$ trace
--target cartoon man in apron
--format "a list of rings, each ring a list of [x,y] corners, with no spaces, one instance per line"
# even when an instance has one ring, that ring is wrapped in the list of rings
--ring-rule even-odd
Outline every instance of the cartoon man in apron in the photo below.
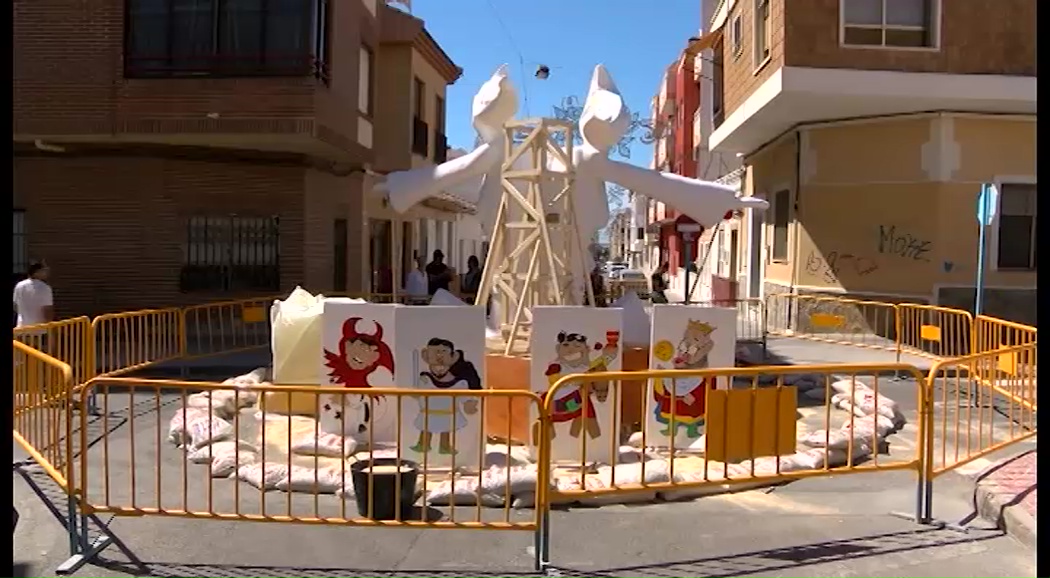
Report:
[[[581,334],[562,331],[557,335],[556,358],[548,367],[545,373],[549,388],[565,375],[606,371],[609,365],[616,360],[619,332],[614,331],[607,332],[605,344],[595,343],[593,349],[598,354],[592,358],[592,348],[588,346],[587,337]],[[591,395],[584,395],[580,383],[568,385],[557,390],[551,419],[554,424],[570,422],[569,435],[577,439],[585,427],[590,439],[596,439],[602,434]],[[590,391],[599,403],[604,403],[608,397],[609,385],[607,381],[591,381]]]
[[[438,435],[438,453],[445,455],[453,455],[457,453],[452,440],[452,432],[460,430],[467,426],[467,416],[478,413],[478,399],[471,397],[436,396],[424,397],[418,397],[420,410],[414,421],[414,427],[420,432],[417,443],[409,449],[420,454],[431,452],[434,434]],[[482,390],[481,378],[473,363],[465,359],[463,351],[456,348],[450,340],[432,337],[419,354],[427,369],[419,373],[416,385],[418,389],[462,390]]]

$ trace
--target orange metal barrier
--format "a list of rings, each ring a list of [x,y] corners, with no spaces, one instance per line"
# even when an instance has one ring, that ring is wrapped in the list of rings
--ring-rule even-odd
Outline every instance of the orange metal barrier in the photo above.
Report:
[[[928,406],[926,452],[929,457],[927,478],[931,480],[937,476],[1013,444],[1034,437],[1036,433],[1036,344],[1032,343],[941,361],[932,368],[927,379],[928,396],[931,402]]]
[[[737,308],[737,341],[760,343],[766,343],[766,318],[765,301],[761,299],[744,298],[746,299],[737,299],[713,300],[697,302],[697,305],[702,305],[715,307]]]
[[[904,303],[898,306],[900,333],[897,340],[901,352],[933,359],[945,359],[967,355],[971,352],[971,332],[973,328],[973,317],[969,312],[936,306]]]
[[[825,296],[786,294],[772,294],[767,297],[766,305],[767,332],[774,335],[788,336],[823,342],[896,352],[899,332],[898,306],[891,303]]]
[[[482,424],[489,404],[497,399],[520,398],[540,409],[540,397],[526,391],[452,391],[376,388],[362,390],[308,386],[236,386],[211,383],[97,377],[79,392],[80,397],[99,396],[104,430],[115,416],[127,420],[124,434],[111,434],[80,455],[81,508],[86,514],[109,513],[120,516],[149,515],[203,519],[264,521],[323,525],[539,531],[541,507],[527,518],[511,510],[511,479],[493,485],[488,462],[505,464],[518,461],[511,446],[487,446]],[[268,413],[254,402],[264,395],[316,396],[316,403],[331,428],[353,433],[363,445],[362,452],[344,444],[341,437],[324,434],[315,419]],[[425,496],[424,505],[408,512],[395,508],[390,519],[376,519],[383,504],[374,479],[386,465],[411,468],[404,476],[396,476],[396,493],[411,492],[411,503]],[[417,416],[423,416],[422,430],[442,419],[439,407],[451,402],[475,425],[451,430],[448,439],[437,433],[425,440],[419,436]],[[441,487],[458,488],[455,500],[460,507],[475,481],[472,507],[442,510],[425,505]],[[391,427],[397,440],[388,449],[376,442],[376,428]],[[422,455],[408,447],[430,441],[431,452]],[[367,433],[359,433],[365,406],[370,409]],[[500,496],[505,498],[499,508],[483,508],[483,503]],[[372,464],[363,477],[355,476],[356,464]],[[542,461],[536,471],[537,479],[550,479]],[[367,512],[357,515],[353,501],[360,497]],[[368,498],[356,495],[366,479]],[[419,472],[415,493],[408,485],[416,481],[410,471]],[[446,441],[459,452],[441,452]],[[287,493],[266,492],[281,488]]]
[[[119,375],[140,369],[156,363],[177,359],[185,355],[182,310],[175,308],[102,315],[97,317],[91,323],[94,340],[95,354],[92,360],[95,365],[91,376]]]
[[[184,358],[197,358],[270,347],[270,309],[275,298],[271,297],[256,298],[199,305],[188,307],[181,311],[181,340],[180,349]]]
[[[1030,326],[982,315],[978,315],[973,321],[973,340],[972,353],[981,353],[991,351],[1005,347],[1035,343],[1037,338],[1037,328]]]
[[[625,494],[660,494],[666,499],[693,497],[720,490],[727,485],[767,485],[808,477],[892,470],[914,470],[917,480],[916,519],[919,514],[924,458],[922,454],[923,423],[903,429],[894,403],[883,395],[892,382],[884,376],[890,373],[909,374],[915,382],[912,393],[919,408],[926,407],[922,375],[914,366],[899,364],[875,365],[828,365],[591,373],[566,376],[549,388],[544,406],[550,428],[548,453],[557,483],[549,496],[550,504]],[[638,455],[621,456],[618,435],[601,446],[590,439],[591,427],[616,429],[622,386],[644,387],[648,384],[647,422],[630,439],[635,448],[666,448],[666,460],[640,460]],[[891,433],[915,439],[913,448],[900,455],[884,455],[881,439]],[[802,431],[810,432],[797,440],[796,410],[806,403],[824,407]],[[598,461],[611,465],[595,474],[577,468],[568,480],[558,480],[557,465],[589,463]],[[852,411],[832,411],[833,404]],[[699,395],[705,395],[704,404],[699,406]],[[856,416],[862,409],[869,418]]]
[[[21,342],[38,351],[46,353],[71,367],[74,384],[80,384],[90,380],[93,363],[91,359],[94,344],[90,318],[85,316],[36,325],[13,328],[14,339]]]
[[[14,388],[13,439],[63,490],[68,491],[72,467],[72,440],[70,410],[68,406],[74,386],[72,370],[68,364],[35,349],[17,340],[13,340],[13,384]]]

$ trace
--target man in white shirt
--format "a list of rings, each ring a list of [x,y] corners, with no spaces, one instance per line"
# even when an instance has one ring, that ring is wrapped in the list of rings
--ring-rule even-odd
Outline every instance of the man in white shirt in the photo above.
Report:
[[[406,280],[405,289],[408,304],[426,304],[428,301],[428,278],[424,270],[425,266],[424,258],[420,256],[415,256],[416,268],[409,272]]]
[[[22,327],[50,322],[54,319],[53,302],[53,295],[51,287],[46,282],[49,270],[46,264],[36,260],[29,265],[27,278],[20,281],[16,284],[13,293],[13,304],[17,317],[16,327]]]

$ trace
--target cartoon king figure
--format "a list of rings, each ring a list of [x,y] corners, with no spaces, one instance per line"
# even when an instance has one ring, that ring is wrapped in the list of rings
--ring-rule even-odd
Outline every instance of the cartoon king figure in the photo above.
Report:
[[[606,371],[609,365],[615,361],[618,351],[617,347],[619,331],[610,331],[606,333],[606,344],[594,343],[593,350],[598,353],[593,359],[586,335],[561,331],[558,334],[555,348],[556,358],[548,367],[545,373],[549,388],[565,375]],[[569,384],[557,390],[551,419],[553,424],[570,422],[570,436],[578,438],[585,426],[589,437],[594,440],[602,434],[590,394],[585,396],[581,388],[582,384]],[[591,381],[590,391],[599,403],[604,403],[608,397],[609,387],[608,381]]]
[[[654,391],[654,399],[656,403],[654,410],[656,421],[666,426],[660,433],[671,438],[676,436],[680,428],[685,428],[686,436],[692,439],[700,438],[699,428],[704,424],[707,388],[714,385],[714,379],[695,377],[655,380]],[[673,357],[673,369],[702,369],[708,367],[708,357],[714,345],[712,334],[716,328],[705,322],[689,320],[683,337]],[[671,426],[672,416],[673,403],[674,432]],[[662,343],[657,345],[659,355]],[[666,343],[668,349],[671,343]]]
[[[478,410],[478,400],[474,398],[443,396],[419,396],[420,411],[413,424],[420,431],[417,443],[411,449],[419,454],[431,452],[434,433],[438,435],[438,453],[452,456],[457,452],[453,446],[452,432],[460,430],[467,426],[467,415],[475,415]],[[440,338],[431,338],[419,354],[427,369],[419,373],[415,386],[420,389],[459,390],[482,390],[481,378],[473,363],[465,359],[463,351],[456,348],[451,341]]]
[[[368,388],[373,386],[372,380],[379,370],[384,370],[393,375],[395,365],[391,349],[383,340],[384,329],[380,323],[374,322],[375,332],[371,334],[358,332],[357,325],[361,318],[355,317],[346,320],[342,327],[342,332],[338,354],[324,349],[325,364],[329,369],[329,383],[342,385],[348,388]],[[321,418],[324,422],[329,416],[341,424],[335,428],[321,426],[326,431],[337,433],[340,428],[344,434],[364,432],[370,419],[370,414],[365,396],[361,396],[359,401],[342,400],[337,396],[330,396],[322,402]],[[354,423],[343,415],[344,411],[353,411],[358,415]]]

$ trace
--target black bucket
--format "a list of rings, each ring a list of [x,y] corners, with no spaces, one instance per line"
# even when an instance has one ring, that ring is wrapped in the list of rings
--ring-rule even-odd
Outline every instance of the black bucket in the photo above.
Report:
[[[400,509],[400,519],[404,520],[412,518],[419,469],[416,463],[406,460],[399,460],[395,458],[377,458],[351,464],[352,481],[359,515],[376,520],[397,520]],[[369,517],[369,500],[371,486],[372,511]],[[370,472],[373,467],[388,471]]]

